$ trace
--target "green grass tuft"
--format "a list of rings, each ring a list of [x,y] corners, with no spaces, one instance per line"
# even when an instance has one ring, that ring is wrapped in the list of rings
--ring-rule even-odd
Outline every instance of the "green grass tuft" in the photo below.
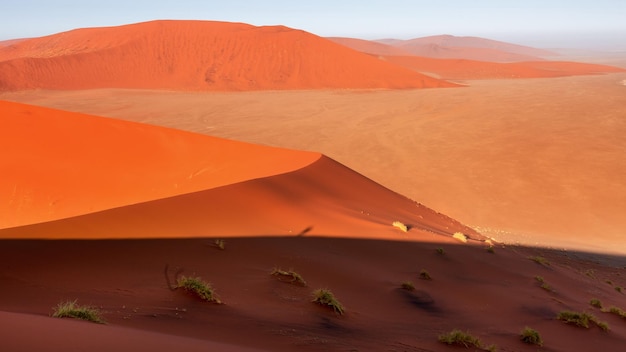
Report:
[[[285,278],[289,281],[288,282],[296,285],[305,286],[307,285],[306,282],[300,274],[292,270],[287,270],[289,271],[282,270],[279,268],[274,268],[274,269],[271,274],[271,275],[275,276],[279,278]]]
[[[481,348],[481,343],[480,339],[466,332],[455,329],[450,332],[445,334],[439,335],[438,340],[443,343],[450,345],[455,345],[462,346],[466,348],[473,347]]]
[[[58,304],[52,316],[59,318],[63,318],[67,317],[72,318],[89,321],[96,323],[103,324],[106,322],[101,318],[99,309],[91,307],[78,305],[76,300],[72,301],[68,301]]]
[[[214,290],[209,283],[205,282],[201,278],[197,277],[187,277],[183,276],[178,280],[176,288],[181,288],[190,293],[205,301],[217,303],[222,303],[217,297]]]
[[[522,331],[520,337],[523,342],[528,344],[532,344],[536,345],[541,346],[543,345],[543,341],[539,333],[535,330],[531,328],[527,327],[525,327]]]
[[[333,309],[336,314],[343,315],[344,313],[344,308],[342,304],[336,299],[334,295],[330,290],[326,289],[318,289],[313,292],[314,301],[311,301],[320,305],[327,306]]]
[[[598,299],[595,298],[590,300],[590,305],[597,308],[602,309],[603,306],[601,301]]]
[[[594,320],[593,316],[586,313],[575,312],[571,311],[562,311],[557,315],[557,319],[563,321],[568,324],[572,324],[580,327],[589,328],[589,322]]]

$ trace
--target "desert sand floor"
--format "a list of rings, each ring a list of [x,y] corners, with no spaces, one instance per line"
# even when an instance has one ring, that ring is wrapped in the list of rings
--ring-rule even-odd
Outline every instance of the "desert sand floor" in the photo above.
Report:
[[[604,75],[541,79],[467,81],[468,87],[418,90],[337,90],[204,93],[109,89],[74,91],[26,91],[0,94],[2,99],[159,125],[260,144],[321,152],[393,190],[405,195],[501,241],[532,245],[626,254],[624,237],[626,200],[626,73]]]

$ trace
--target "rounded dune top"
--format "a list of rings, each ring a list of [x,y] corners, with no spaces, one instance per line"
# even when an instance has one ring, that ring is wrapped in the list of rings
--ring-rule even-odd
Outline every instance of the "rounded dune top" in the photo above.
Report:
[[[60,89],[78,89],[107,87],[188,90],[222,90],[353,88],[411,88],[450,87],[454,84],[429,77],[375,58],[306,32],[281,26],[257,27],[240,23],[201,21],[153,21],[123,26],[81,29],[23,41],[0,48],[0,90],[18,90],[39,88]]]
[[[6,152],[0,160],[0,215],[0,228],[4,228],[52,220],[208,189],[297,170],[319,159],[321,154],[255,145],[154,126],[9,102],[0,101],[0,149]]]

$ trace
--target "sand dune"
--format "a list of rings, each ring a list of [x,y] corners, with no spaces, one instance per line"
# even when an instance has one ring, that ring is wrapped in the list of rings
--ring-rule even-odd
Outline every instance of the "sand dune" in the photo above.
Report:
[[[25,41],[0,49],[0,90],[18,90],[39,88],[62,89],[80,89],[110,87],[123,88],[146,88],[180,90],[222,90],[349,88],[407,88],[450,87],[454,84],[428,77],[376,59],[306,32],[281,26],[258,27],[237,23],[198,21],[154,21],[116,27],[80,29]]]
[[[258,146],[168,129],[87,115],[0,101],[2,112],[0,119],[0,149],[6,151],[0,159],[0,172],[3,176],[0,183],[1,212],[0,228],[52,220],[211,188],[295,170],[313,162],[321,156],[316,153],[298,152],[276,148]]]
[[[440,59],[412,56],[386,56],[383,60],[424,73],[431,74],[443,79],[462,80],[482,79],[541,78],[570,76],[620,72],[624,72],[624,69],[612,66],[576,62],[554,61],[535,61],[508,63],[499,63],[459,59]]]
[[[381,56],[404,56],[411,55],[411,53],[401,48],[374,41],[343,37],[329,37],[326,38],[336,43],[367,54]]]
[[[417,56],[436,58],[449,58],[466,59],[482,61],[501,62],[526,61],[535,61],[542,58],[558,56],[558,54],[545,50],[498,41],[476,37],[460,37],[448,35],[440,35],[436,36],[424,37],[407,40],[380,40],[381,43],[394,46]]]

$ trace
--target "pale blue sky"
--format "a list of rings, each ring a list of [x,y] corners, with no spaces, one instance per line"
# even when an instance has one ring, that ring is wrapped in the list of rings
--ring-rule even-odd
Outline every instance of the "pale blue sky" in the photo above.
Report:
[[[427,35],[445,34],[479,36],[543,47],[574,47],[586,44],[605,47],[626,46],[626,0],[390,0],[314,0],[309,1],[291,0],[204,0],[109,0],[101,1],[79,0],[0,0],[0,40],[47,35],[76,28],[117,25],[159,19],[193,19],[243,22],[258,25],[280,24],[308,31],[321,36],[346,36],[368,39],[391,38],[407,39]]]

